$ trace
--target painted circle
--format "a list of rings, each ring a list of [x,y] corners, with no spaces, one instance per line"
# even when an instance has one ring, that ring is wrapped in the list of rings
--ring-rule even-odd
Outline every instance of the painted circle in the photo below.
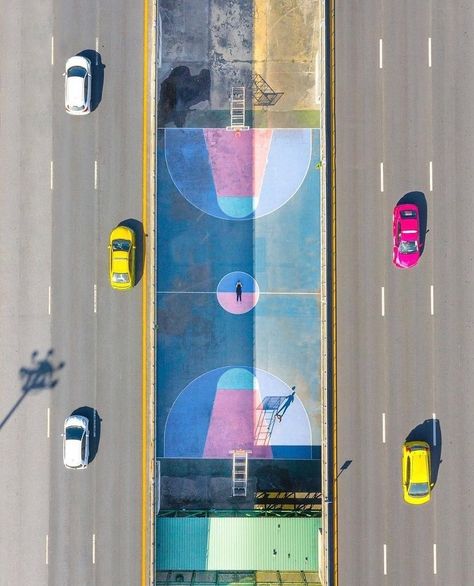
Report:
[[[221,279],[217,287],[217,299],[222,308],[228,312],[234,314],[243,314],[252,310],[258,302],[260,293],[257,281],[249,274],[245,272],[236,271],[227,274]],[[237,286],[239,282],[241,285],[241,294],[238,300],[237,291]]]
[[[297,392],[293,401],[287,401],[293,392],[290,386],[276,376],[257,368],[237,366],[218,368],[207,372],[192,380],[175,399],[166,419],[163,452],[164,458],[210,458],[227,459],[232,450],[241,449],[251,451],[250,458],[265,459],[312,459],[312,436],[309,416]],[[277,412],[283,413],[281,421],[275,418]]]

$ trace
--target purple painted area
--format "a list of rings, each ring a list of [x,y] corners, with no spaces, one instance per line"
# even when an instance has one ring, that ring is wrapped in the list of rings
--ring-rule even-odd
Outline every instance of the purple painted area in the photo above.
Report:
[[[228,458],[231,450],[240,449],[251,450],[253,458],[272,458],[272,452],[270,446],[255,446],[254,441],[255,425],[254,421],[255,415],[255,404],[260,402],[259,391],[218,389],[215,400],[203,457],[214,458]]]
[[[235,292],[231,293],[217,293],[217,298],[221,306],[227,311],[234,314],[243,314],[253,309],[258,301],[259,293],[242,293],[242,301],[237,302]]]

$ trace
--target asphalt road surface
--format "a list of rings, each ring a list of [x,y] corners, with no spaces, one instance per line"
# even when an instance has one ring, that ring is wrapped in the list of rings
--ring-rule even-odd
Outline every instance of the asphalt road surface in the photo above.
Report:
[[[113,292],[108,285],[107,243],[110,230],[123,220],[141,221],[141,173],[143,42],[143,4],[118,0],[40,3],[30,0],[22,3],[6,2],[0,23],[0,70],[1,210],[4,237],[1,252],[3,277],[0,307],[0,370],[2,381],[0,397],[0,437],[2,460],[0,471],[0,586],[110,584],[127,586],[140,583],[141,512],[141,283],[131,292]],[[84,117],[68,116],[64,109],[64,65],[67,58],[85,50],[93,62],[93,104],[96,110]],[[62,462],[62,430],[65,417],[78,410],[90,417],[92,460],[87,470],[67,471]]]
[[[471,584],[474,567],[474,509],[472,505],[474,478],[473,392],[474,370],[474,211],[472,154],[474,150],[474,5],[470,2],[348,2],[336,0],[336,103],[338,367],[338,464],[341,469],[338,481],[338,584],[350,586]],[[391,263],[391,216],[394,205],[407,193],[425,203],[427,231],[424,251],[418,266],[410,270],[396,270]],[[434,485],[431,503],[417,507],[403,503],[401,481],[401,445],[410,434],[426,438],[432,446]]]

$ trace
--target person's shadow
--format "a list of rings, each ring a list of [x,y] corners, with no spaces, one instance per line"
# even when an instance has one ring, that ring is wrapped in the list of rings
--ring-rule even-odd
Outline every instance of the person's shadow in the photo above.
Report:
[[[26,367],[21,367],[19,370],[20,379],[24,379],[22,387],[22,394],[7,414],[0,423],[0,431],[25,398],[30,391],[49,389],[55,388],[59,380],[54,376],[56,372],[64,367],[65,363],[61,362],[56,366],[54,366],[51,359],[54,353],[54,349],[50,349],[42,360],[38,358],[38,351],[33,351],[31,355],[31,365]]]

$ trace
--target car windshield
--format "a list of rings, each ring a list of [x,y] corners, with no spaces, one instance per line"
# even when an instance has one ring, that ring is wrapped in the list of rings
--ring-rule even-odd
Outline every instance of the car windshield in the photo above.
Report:
[[[112,250],[115,251],[124,251],[128,252],[130,249],[131,245],[130,241],[122,239],[117,239],[112,242]]]
[[[418,250],[418,245],[416,241],[401,241],[399,248],[400,253],[404,254],[408,254],[417,252]]]
[[[400,214],[402,218],[416,218],[417,216],[416,211],[412,210],[405,210],[400,213]]]
[[[116,283],[127,283],[131,280],[128,273],[113,273],[112,280]]]
[[[82,67],[78,66],[74,66],[68,69],[68,77],[80,77],[84,78],[86,75],[86,70]]]
[[[83,429],[80,427],[75,427],[77,426],[73,427],[68,427],[66,430],[66,440],[81,440],[83,435]]]
[[[412,496],[424,496],[428,494],[429,492],[429,488],[428,483],[412,483],[410,486],[409,490],[409,494]]]

